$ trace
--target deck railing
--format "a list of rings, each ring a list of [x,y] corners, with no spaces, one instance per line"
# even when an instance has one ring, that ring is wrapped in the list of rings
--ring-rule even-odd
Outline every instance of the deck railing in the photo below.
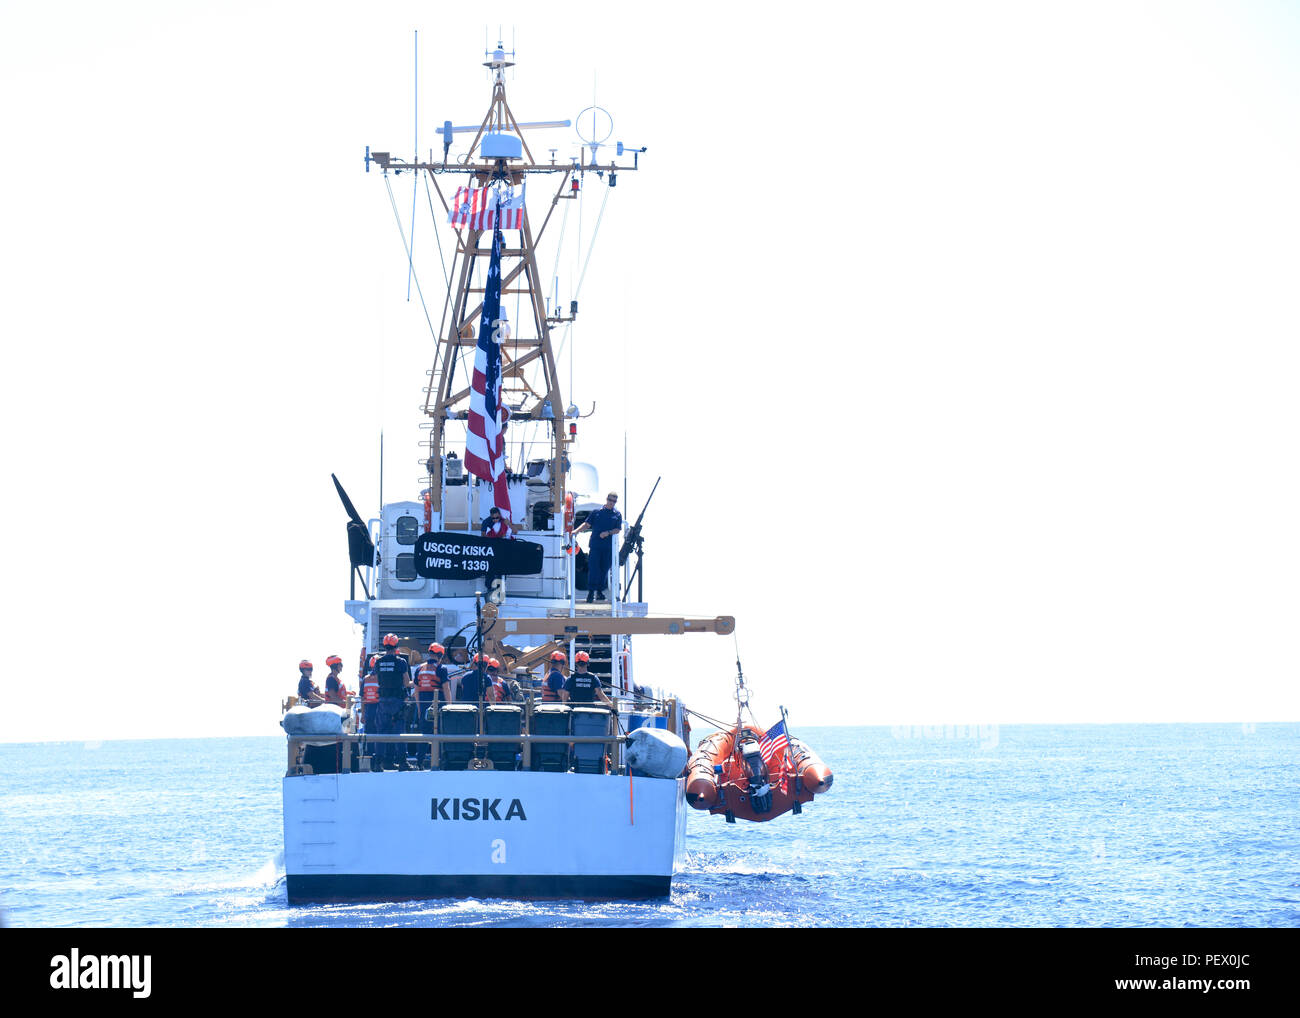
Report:
[[[397,743],[409,747],[405,756],[421,756],[420,747],[428,746],[429,767],[439,768],[443,745],[473,746],[465,770],[500,769],[488,756],[487,748],[494,745],[512,744],[520,746],[517,765],[522,770],[533,770],[533,747],[541,745],[606,745],[606,773],[616,773],[620,770],[618,748],[628,741],[617,718],[619,705],[649,718],[665,717],[670,730],[674,727],[673,701],[645,708],[638,700],[615,698],[613,709],[599,702],[574,704],[539,700],[530,695],[522,702],[496,704],[463,702],[449,704],[435,703],[431,709],[433,732],[414,730],[389,734],[346,732],[340,735],[292,734],[287,739],[287,776],[317,773],[309,758],[308,748],[338,748],[331,756],[333,767],[324,773],[349,772],[372,769],[376,748]],[[581,735],[534,732],[537,705],[604,710],[608,716],[606,735]],[[490,708],[519,707],[520,733],[488,733],[486,729]],[[445,714],[466,720],[467,708],[475,708],[474,731],[456,732],[442,731],[445,707],[461,708]],[[417,700],[416,707],[414,723],[419,726],[421,715]],[[357,722],[356,714],[350,714],[346,722],[353,727]],[[292,698],[285,701],[286,709],[294,704]],[[403,725],[412,720],[404,715]]]

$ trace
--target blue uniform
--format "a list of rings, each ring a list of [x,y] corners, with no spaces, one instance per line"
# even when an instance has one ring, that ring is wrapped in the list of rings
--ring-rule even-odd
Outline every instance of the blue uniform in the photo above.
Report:
[[[460,685],[459,700],[477,703],[480,696],[480,691],[485,691],[489,680],[484,672],[477,667],[460,676]]]
[[[567,680],[564,687],[569,692],[569,703],[594,703],[597,699],[596,690],[602,688],[600,680],[597,676],[590,672],[575,672]]]
[[[601,539],[600,534],[607,531],[621,532],[623,521],[622,517],[618,510],[603,506],[590,514],[586,521],[591,533],[588,554],[588,570],[587,591],[604,592],[610,581],[610,572],[613,559],[613,549],[614,535]]]
[[[320,694],[312,679],[309,675],[302,674],[298,686],[297,695],[300,701],[307,703],[314,695],[319,696]]]
[[[374,670],[379,682],[379,701],[377,705],[377,724],[372,734],[399,734],[402,729],[406,696],[405,681],[410,670],[407,660],[392,652],[379,658]],[[377,748],[376,757],[382,765],[395,764],[405,759],[405,745],[394,743],[384,743]]]

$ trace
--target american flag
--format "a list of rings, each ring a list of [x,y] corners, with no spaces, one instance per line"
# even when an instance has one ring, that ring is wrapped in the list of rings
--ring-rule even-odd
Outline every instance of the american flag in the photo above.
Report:
[[[448,222],[454,226],[480,231],[496,228],[499,209],[501,229],[522,229],[526,184],[518,194],[501,197],[491,188],[458,187],[449,211]]]
[[[770,729],[760,741],[759,748],[763,761],[770,768],[784,760],[784,756],[788,748],[788,742],[784,719]]]
[[[493,339],[499,329],[504,335],[501,322],[501,256],[503,237],[500,226],[493,230],[493,242],[484,295],[473,376],[464,462],[468,472],[494,483],[494,502],[506,518],[512,519],[505,458],[503,427],[504,409],[500,403],[502,367],[501,345]]]

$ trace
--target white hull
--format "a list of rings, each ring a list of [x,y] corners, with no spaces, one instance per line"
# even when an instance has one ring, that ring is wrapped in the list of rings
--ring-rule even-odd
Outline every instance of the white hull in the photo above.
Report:
[[[684,848],[686,809],[682,779],[481,770],[354,773],[295,776],[283,778],[285,859],[289,903],[434,897],[591,898],[641,898],[666,896]]]

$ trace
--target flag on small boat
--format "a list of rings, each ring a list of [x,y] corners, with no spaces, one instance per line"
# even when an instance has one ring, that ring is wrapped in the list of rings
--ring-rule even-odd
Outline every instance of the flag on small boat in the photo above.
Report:
[[[784,719],[770,729],[760,741],[759,748],[764,763],[771,767],[779,758],[783,758],[788,748],[788,742]]]
[[[454,226],[482,231],[495,228],[499,217],[501,229],[522,229],[526,183],[517,194],[511,193],[503,197],[491,188],[479,188],[461,187],[457,189],[448,216],[448,222]]]
[[[509,495],[503,429],[507,413],[501,402],[502,361],[500,341],[509,334],[501,313],[501,253],[504,241],[500,225],[494,231],[478,336],[470,402],[464,463],[469,472],[494,484],[494,501],[507,519],[512,519]]]

